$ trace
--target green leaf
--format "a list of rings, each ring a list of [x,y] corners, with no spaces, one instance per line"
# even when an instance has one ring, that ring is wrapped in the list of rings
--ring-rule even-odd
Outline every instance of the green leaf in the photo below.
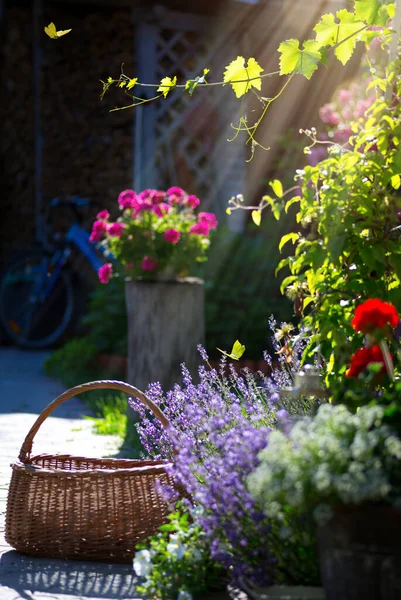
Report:
[[[285,293],[285,289],[295,281],[299,278],[295,275],[291,275],[291,276],[286,277],[282,282],[280,286],[280,293],[283,294]]]
[[[227,66],[224,75],[224,83],[231,83],[233,89],[237,98],[239,98],[249,91],[254,86],[257,90],[261,90],[261,80],[260,75],[263,71],[263,69],[254,58],[249,58],[247,65],[245,67],[245,60],[243,56],[239,56]]]
[[[244,344],[243,346],[238,340],[236,340],[233,346],[232,350],[230,354],[218,348],[216,349],[218,350],[223,354],[228,357],[234,360],[238,360],[241,358],[244,353],[246,348]]]
[[[290,241],[294,244],[298,238],[300,234],[293,232],[292,232],[283,236],[280,241],[279,245],[279,249],[280,253],[281,251],[285,244],[286,244]]]
[[[127,84],[127,88],[128,90],[133,88],[136,84],[138,80],[138,78],[131,78]]]
[[[401,182],[401,178],[399,174],[397,174],[391,177],[391,184],[393,188],[397,190],[400,188]]]
[[[253,222],[256,224],[254,225],[260,226],[261,220],[261,212],[258,210],[253,210],[251,214]]]
[[[383,5],[384,3],[380,0],[356,0],[355,5],[355,14],[357,19],[364,21],[369,25],[385,25],[387,21],[389,12],[387,10]]]
[[[300,196],[296,196],[292,198],[285,204],[285,212],[288,213],[288,209],[294,204],[300,202],[301,199]]]
[[[354,51],[358,38],[355,34],[363,28],[363,23],[355,18],[355,14],[344,9],[337,12],[336,15],[332,14],[323,15],[321,20],[314,29],[316,33],[316,40],[323,46],[336,46],[335,51],[336,56],[344,65],[350,59]],[[336,17],[338,22],[334,21]]]
[[[274,192],[277,196],[278,198],[282,198],[283,194],[283,188],[282,184],[279,180],[275,180],[269,184],[271,185],[271,186]]]
[[[157,89],[157,92],[162,92],[162,93],[165,99],[167,95],[176,85],[177,81],[177,77],[175,75],[173,79],[169,77],[165,77],[161,80],[160,85]]]
[[[278,220],[280,219],[280,215],[282,210],[282,208],[281,204],[277,203],[273,198],[267,195],[262,197],[262,201],[263,200],[269,204],[273,213],[274,217]]]
[[[318,67],[318,64],[322,57],[319,44],[312,40],[307,40],[303,45],[303,49],[300,49],[298,40],[294,39],[290,39],[281,43],[278,50],[281,54],[280,61],[280,74],[282,75],[295,73],[304,75],[309,80]]]

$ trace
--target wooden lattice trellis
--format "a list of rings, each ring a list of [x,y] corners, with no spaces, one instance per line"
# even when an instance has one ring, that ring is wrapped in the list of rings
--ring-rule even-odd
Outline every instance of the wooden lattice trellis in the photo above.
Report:
[[[144,175],[143,186],[164,187],[179,185],[201,197],[203,206],[222,213],[230,196],[243,191],[245,176],[244,148],[239,144],[227,144],[227,138],[232,136],[230,125],[238,110],[238,104],[232,92],[219,88],[197,89],[192,97],[180,90],[174,90],[163,100],[143,109],[142,135],[137,152],[141,155],[140,168]],[[138,38],[141,44],[138,48],[140,73],[148,80],[151,75],[156,82],[167,75],[176,76],[179,83],[194,78],[202,73],[204,68],[212,66],[214,61],[213,40],[202,31],[197,18],[185,19],[185,27],[164,20],[158,25],[143,24],[139,27]]]

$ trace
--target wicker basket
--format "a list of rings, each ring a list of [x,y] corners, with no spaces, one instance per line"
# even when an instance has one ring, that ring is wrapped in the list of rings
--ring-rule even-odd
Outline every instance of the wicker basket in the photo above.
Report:
[[[11,465],[13,471],[8,496],[6,523],[6,540],[15,549],[30,555],[65,558],[100,560],[112,562],[131,562],[136,544],[156,531],[159,526],[164,523],[169,512],[169,506],[158,493],[157,484],[173,484],[166,471],[167,461],[112,459],[98,459],[61,455],[44,454],[31,457],[33,440],[42,423],[60,404],[82,392],[97,389],[112,389],[124,392],[139,399],[149,408],[166,428],[169,423],[163,413],[147,396],[131,385],[116,381],[96,381],[72,388],[61,395],[44,409],[37,419],[23,442],[18,461]]]

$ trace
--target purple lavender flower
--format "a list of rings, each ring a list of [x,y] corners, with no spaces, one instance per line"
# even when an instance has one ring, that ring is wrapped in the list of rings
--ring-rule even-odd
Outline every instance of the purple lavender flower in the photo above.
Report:
[[[146,392],[153,402],[162,408],[170,423],[168,431],[134,399],[129,404],[142,417],[136,426],[145,452],[151,457],[174,459],[169,469],[176,482],[184,487],[193,500],[204,508],[200,521],[210,540],[212,556],[230,567],[234,577],[245,576],[266,585],[266,572],[274,560],[269,551],[270,526],[261,509],[249,493],[246,484],[247,477],[257,466],[259,452],[267,445],[270,432],[278,420],[287,418],[291,407],[283,408],[279,391],[292,385],[293,374],[284,360],[279,362],[279,366],[274,368],[272,358],[265,352],[265,360],[273,367],[270,378],[245,369],[240,377],[224,356],[218,369],[210,368],[206,351],[201,347],[197,348],[208,367],[199,367],[199,383],[195,384],[187,368],[182,364],[183,386],[176,385],[170,392],[163,393],[159,383],[152,383]],[[295,344],[293,364],[300,365],[300,355],[306,343],[301,335]],[[277,323],[271,318],[270,325],[274,329]],[[276,352],[281,346],[275,339]]]

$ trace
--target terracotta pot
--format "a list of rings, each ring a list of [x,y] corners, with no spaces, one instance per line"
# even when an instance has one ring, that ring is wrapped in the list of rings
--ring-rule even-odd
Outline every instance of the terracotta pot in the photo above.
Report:
[[[365,506],[344,506],[334,507],[334,517],[318,530],[318,536],[321,574],[327,600],[400,600],[401,596],[401,509],[389,507],[369,505]]]
[[[97,365],[101,370],[101,374],[103,378],[120,378],[125,380],[127,376],[128,366],[128,361],[127,357],[115,355],[99,354],[96,358]]]

